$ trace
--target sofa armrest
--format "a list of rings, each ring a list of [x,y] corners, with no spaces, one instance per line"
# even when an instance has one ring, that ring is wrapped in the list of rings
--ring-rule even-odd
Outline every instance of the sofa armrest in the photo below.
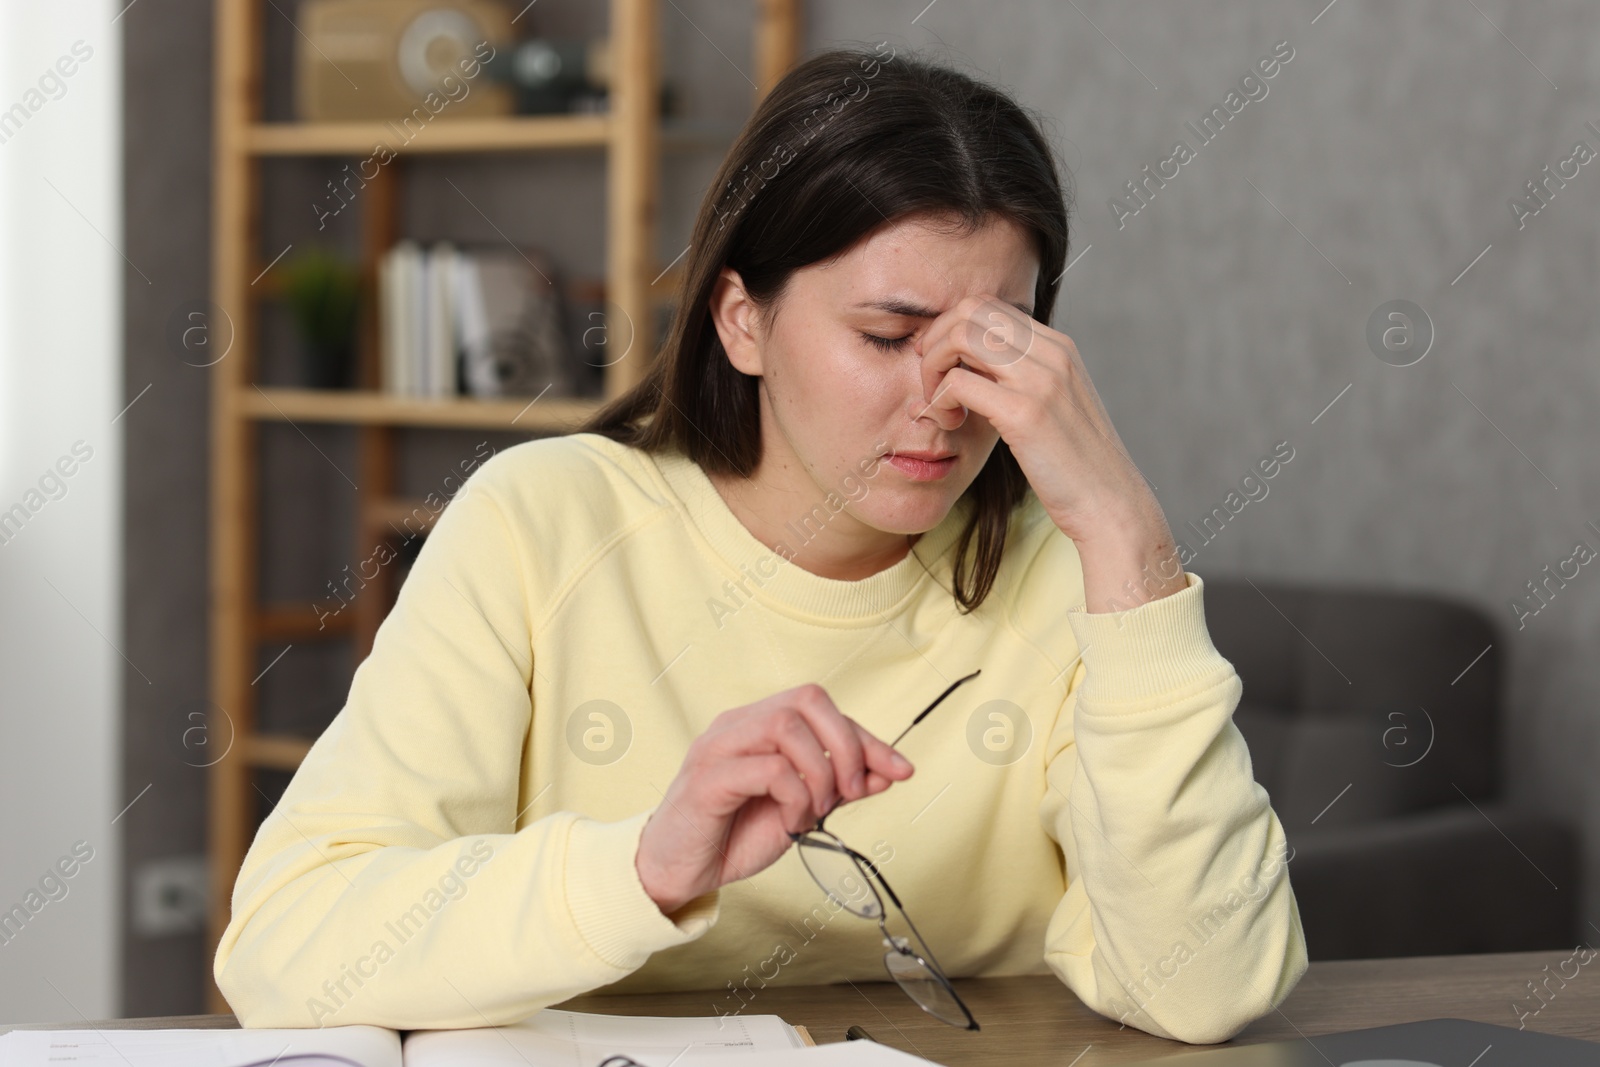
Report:
[[[1499,805],[1481,804],[1482,812],[1464,803],[1354,826],[1290,830],[1290,880],[1299,906],[1309,954],[1312,960],[1519,951],[1572,947],[1580,937],[1578,915],[1580,858],[1576,833],[1564,823]]]

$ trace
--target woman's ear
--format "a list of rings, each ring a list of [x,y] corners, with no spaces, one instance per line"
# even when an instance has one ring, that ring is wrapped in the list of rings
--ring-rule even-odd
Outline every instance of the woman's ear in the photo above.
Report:
[[[763,373],[760,335],[756,326],[758,311],[746,292],[741,278],[732,268],[722,267],[709,300],[709,313],[730,361],[736,369],[747,375],[758,376]]]

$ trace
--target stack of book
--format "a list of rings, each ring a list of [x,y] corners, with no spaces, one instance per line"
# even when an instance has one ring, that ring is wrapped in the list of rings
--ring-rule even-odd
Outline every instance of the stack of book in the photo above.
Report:
[[[390,249],[378,267],[381,390],[389,394],[440,399],[462,396],[487,398],[535,395],[571,396],[576,392],[576,362],[567,343],[562,300],[548,258],[532,248],[463,248],[444,240],[427,247],[407,238]]]

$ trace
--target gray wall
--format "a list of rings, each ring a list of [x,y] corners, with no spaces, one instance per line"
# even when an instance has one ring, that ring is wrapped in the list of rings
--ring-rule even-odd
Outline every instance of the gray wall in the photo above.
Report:
[[[209,285],[209,101],[210,5],[196,0],[144,0],[123,16],[126,92],[124,123],[127,248],[152,281],[127,285],[125,307],[126,382],[131,396],[149,383],[153,387],[126,416],[125,629],[128,655],[149,675],[152,684],[125,684],[124,780],[153,783],[143,800],[123,818],[126,883],[141,864],[204,852],[206,774],[183,759],[183,716],[206,698],[207,658],[206,612],[208,397],[205,372],[181,363],[165,342],[166,319],[183,303],[207,296]],[[125,908],[121,1013],[137,1015],[203,1011],[202,935],[141,938],[130,929]]]
[[[891,41],[973,69],[1008,87],[1044,121],[1076,183],[1072,268],[1052,326],[1073,336],[1122,436],[1156,489],[1175,531],[1210,511],[1279,440],[1293,444],[1296,459],[1195,558],[1191,570],[1441,591],[1481,605],[1500,621],[1509,669],[1504,764],[1513,798],[1581,824],[1588,849],[1583,914],[1600,922],[1600,804],[1591,785],[1600,689],[1600,569],[1588,567],[1520,630],[1511,602],[1580,541],[1600,550],[1597,448],[1597,166],[1586,166],[1520,229],[1507,202],[1582,139],[1598,150],[1600,11],[1577,1],[1383,4],[1343,2],[1139,4],[939,1],[934,4],[812,0],[806,44]],[[205,695],[206,379],[167,352],[162,328],[174,306],[207,292],[211,17],[205,0],[142,0],[126,23],[128,253],[155,282],[127,295],[127,382],[157,384],[129,417],[127,651],[155,683],[128,687],[126,780],[157,783],[127,823],[127,866],[204,849],[204,779],[180,745],[185,711]],[[450,177],[514,240],[546,243],[573,270],[603,269],[596,158],[434,160],[412,164],[403,218],[413,236],[494,239],[485,221],[444,183]],[[277,426],[268,438],[267,590],[311,596],[349,560],[354,495],[294,430]],[[679,0],[662,8],[668,67],[691,114],[740,120],[748,111],[749,4]],[[124,965],[128,1014],[197,1010],[208,953],[200,935],[148,939],[129,932]],[[273,671],[268,715],[322,723],[342,704],[348,654],[295,648]],[[310,198],[337,165],[314,161],[273,164],[265,248],[310,235]],[[1421,305],[1437,333],[1429,353],[1411,367],[1380,362],[1365,340],[1369,316],[1395,298]],[[673,156],[664,171],[663,264],[681,252],[716,153]],[[1283,39],[1295,57],[1205,146],[1187,130]],[[1120,228],[1107,202],[1182,137],[1196,155]],[[482,435],[407,434],[407,480],[427,487]],[[592,32],[605,24],[602,4],[544,0],[535,9],[549,34]],[[304,428],[340,467],[355,460],[347,430]],[[270,24],[269,50],[284,53],[292,29]],[[329,535],[311,543],[301,533],[325,517]]]

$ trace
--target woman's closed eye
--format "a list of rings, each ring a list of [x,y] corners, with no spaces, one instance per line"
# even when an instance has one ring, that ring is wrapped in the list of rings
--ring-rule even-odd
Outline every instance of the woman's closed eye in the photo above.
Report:
[[[866,342],[881,350],[888,351],[902,349],[914,335],[910,334],[897,338],[888,338],[862,331],[861,336]]]

